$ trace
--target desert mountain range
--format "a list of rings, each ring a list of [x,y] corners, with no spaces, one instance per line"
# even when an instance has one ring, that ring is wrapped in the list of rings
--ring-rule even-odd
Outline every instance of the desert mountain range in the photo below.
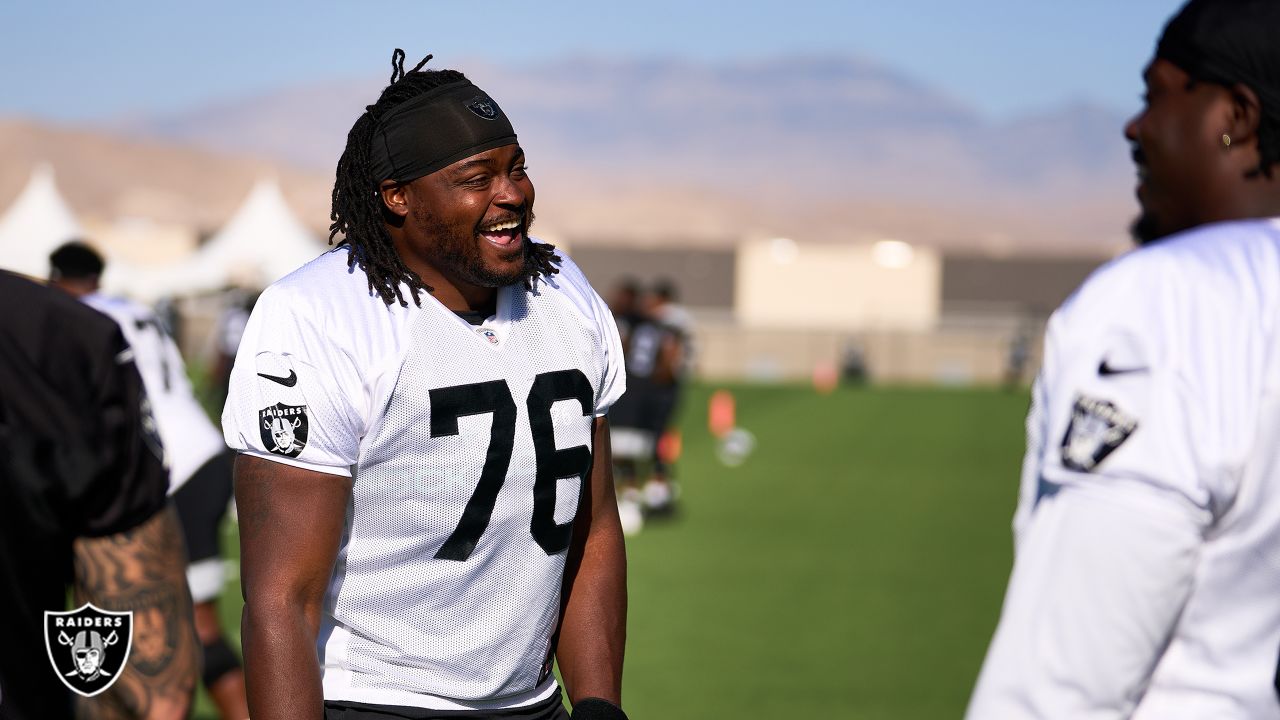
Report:
[[[969,106],[879,64],[851,58],[813,57],[714,65],[674,59],[650,61],[579,57],[518,67],[459,63],[511,116],[525,146],[538,191],[536,231],[575,243],[627,243],[633,245],[721,245],[752,237],[788,236],[804,242],[844,242],[894,238],[951,249],[1020,254],[1106,254],[1126,246],[1125,226],[1135,210],[1132,172],[1119,113],[1083,103],[1007,122],[991,122]],[[219,103],[180,114],[107,120],[94,127],[62,127],[30,119],[0,119],[0,206],[13,200],[33,165],[44,159],[55,166],[60,187],[76,212],[101,217],[140,216],[212,230],[227,218],[259,175],[275,175],[298,215],[319,233],[327,226],[332,169],[351,123],[386,82],[377,78],[308,82],[267,95]]]

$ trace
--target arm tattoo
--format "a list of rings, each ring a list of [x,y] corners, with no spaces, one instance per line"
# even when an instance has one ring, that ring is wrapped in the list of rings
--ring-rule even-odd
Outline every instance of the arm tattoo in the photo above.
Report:
[[[86,719],[107,720],[118,718],[149,717],[151,713],[183,715],[191,699],[199,666],[198,647],[194,631],[191,598],[185,581],[186,556],[176,515],[171,506],[131,530],[108,537],[78,539],[75,544],[77,602],[91,602],[105,609],[134,612],[134,637],[128,661],[120,680],[102,695],[81,700],[79,716]]]

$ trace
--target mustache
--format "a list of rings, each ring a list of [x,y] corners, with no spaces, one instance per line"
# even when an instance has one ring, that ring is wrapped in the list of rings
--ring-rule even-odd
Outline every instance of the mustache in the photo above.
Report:
[[[518,212],[514,212],[482,220],[477,226],[477,228],[499,223],[514,222],[518,222],[524,225],[526,229],[532,224],[535,216],[530,208],[526,208]]]
[[[1131,156],[1135,164],[1142,165],[1146,165],[1145,154],[1140,146],[1136,144],[1134,144],[1131,149]]]

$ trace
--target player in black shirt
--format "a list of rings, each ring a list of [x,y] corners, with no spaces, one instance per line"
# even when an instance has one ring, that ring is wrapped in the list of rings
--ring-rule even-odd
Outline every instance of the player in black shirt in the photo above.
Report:
[[[59,679],[44,638],[44,612],[66,610],[68,586],[74,584],[76,606],[89,602],[104,610],[133,611],[133,643],[119,679],[101,694],[81,700],[80,718],[180,718],[188,713],[199,664],[184,573],[185,561],[176,515],[165,505],[168,479],[131,352],[114,322],[64,294],[0,270],[0,295],[7,310],[0,314],[0,720],[55,720],[73,717],[73,694]]]

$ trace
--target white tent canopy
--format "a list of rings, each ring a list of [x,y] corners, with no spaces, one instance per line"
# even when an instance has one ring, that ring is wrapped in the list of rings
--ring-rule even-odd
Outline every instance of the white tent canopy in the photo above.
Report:
[[[223,228],[190,257],[176,266],[159,271],[137,270],[129,273],[130,294],[151,299],[167,295],[188,295],[215,290],[231,285],[259,289],[286,275],[322,253],[327,248],[292,214],[275,180],[261,180],[255,184],[248,197]]]
[[[52,166],[41,164],[35,168],[26,186],[0,220],[0,267],[32,276],[43,278],[49,273],[48,256],[55,248],[68,241],[84,235],[83,229],[56,187]]]

